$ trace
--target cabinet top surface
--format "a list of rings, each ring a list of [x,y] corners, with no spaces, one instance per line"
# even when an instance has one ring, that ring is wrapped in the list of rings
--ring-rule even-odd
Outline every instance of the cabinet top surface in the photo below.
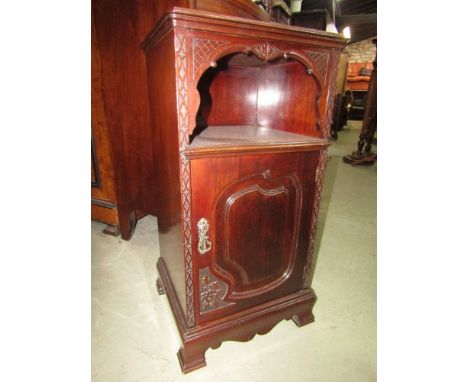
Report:
[[[176,7],[165,17],[175,18],[173,19],[195,16],[200,19],[225,21],[226,22],[232,21],[240,24],[260,26],[283,30],[300,32],[312,35],[319,35],[332,38],[345,42],[348,40],[341,35],[341,34],[308,28],[288,25],[268,21],[254,20],[233,16],[218,14],[212,12]]]
[[[261,31],[271,33],[272,38],[276,35],[281,35],[283,39],[285,35],[294,36],[300,38],[319,39],[328,41],[334,45],[344,47],[347,41],[341,34],[312,29],[281,24],[273,22],[247,19],[245,18],[224,15],[211,12],[184,8],[175,7],[167,14],[166,14],[149,34],[142,44],[142,48],[145,49],[153,38],[159,34],[165,25],[169,22],[175,27],[181,27],[192,30],[210,30],[217,27],[218,32],[232,33],[231,28],[248,30],[250,35],[256,31]]]

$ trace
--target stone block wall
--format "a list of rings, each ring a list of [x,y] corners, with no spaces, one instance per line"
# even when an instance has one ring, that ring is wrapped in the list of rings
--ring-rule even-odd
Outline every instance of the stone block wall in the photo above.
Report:
[[[348,57],[348,63],[373,62],[376,54],[376,46],[371,41],[376,37],[373,37],[368,39],[355,43],[347,45],[345,52],[347,52],[349,56]]]

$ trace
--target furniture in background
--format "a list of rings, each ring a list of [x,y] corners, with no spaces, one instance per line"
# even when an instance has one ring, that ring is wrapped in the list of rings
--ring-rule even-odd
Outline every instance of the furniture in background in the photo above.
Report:
[[[345,92],[348,99],[348,103],[346,104],[347,114],[347,118],[350,120],[363,120],[364,116],[365,107],[367,100],[367,96],[368,90],[348,90]]]
[[[338,35],[183,8],[176,8],[166,15],[149,34],[142,46],[146,53],[153,150],[155,169],[160,256],[158,263],[158,291],[167,295],[182,341],[178,356],[183,373],[206,365],[204,353],[209,348],[218,348],[224,340],[246,341],[258,333],[265,334],[283,319],[292,319],[299,327],[313,321],[312,307],[317,298],[311,288],[311,267],[319,205],[332,117],[338,64],[345,40]]]
[[[96,29],[92,21],[92,50],[91,54],[92,60],[92,92],[91,97],[92,103],[91,108],[92,112],[91,131],[91,199],[92,203],[91,210],[93,219],[106,223],[108,226],[104,232],[117,236],[120,232],[120,228],[115,185],[115,179],[108,131],[102,96],[101,69],[101,63],[96,44]]]
[[[373,66],[372,62],[367,62],[365,63],[348,63],[348,69],[346,87],[347,89],[352,91],[356,90],[363,91],[367,91],[368,89],[371,75]]]
[[[175,6],[188,7],[257,20],[271,21],[270,15],[249,0],[165,0],[122,0],[117,3],[113,0],[92,0],[92,93],[91,208],[91,219],[108,224],[105,232],[115,235],[121,234],[123,239],[129,240],[135,228],[137,219],[147,214],[156,215],[156,203],[159,196],[156,191],[149,114],[146,66],[144,52],[140,49],[140,44],[157,21]]]
[[[260,7],[262,7],[265,11],[271,15],[271,20],[278,23],[289,25],[291,22],[292,17],[291,0],[252,0]],[[294,0],[292,1],[298,1]]]
[[[288,25],[291,24],[292,12],[291,14],[290,4],[290,0],[273,0],[272,3],[272,21],[279,23]]]
[[[302,3],[300,12],[294,13],[292,23],[293,25],[325,31],[329,23],[335,25],[335,19],[336,7],[334,2],[327,0],[304,0]]]
[[[333,118],[331,129],[331,134],[334,139],[338,139],[338,132],[341,131],[347,120],[348,111],[347,107],[349,100],[349,96],[345,92],[345,88],[347,72],[348,61],[346,53],[341,53],[336,82],[336,85]]]
[[[313,10],[304,10],[299,13],[293,15],[292,23],[291,24],[295,26],[303,27],[325,31],[330,18],[330,17],[326,9],[317,9]]]
[[[338,132],[341,131],[346,124],[348,119],[348,109],[347,105],[348,105],[350,101],[350,97],[349,92],[342,94],[337,94],[335,98],[332,126],[331,127],[332,136],[336,141],[338,138]]]
[[[363,120],[364,116],[364,111],[367,100],[367,94],[372,72],[372,62],[367,62],[365,63],[348,63],[346,83],[346,90],[350,92],[348,94],[349,100],[347,107],[347,111],[348,119],[353,120]]]
[[[123,239],[130,240],[138,218],[148,213],[155,214],[154,201],[155,195],[151,145],[149,139],[150,135],[146,80],[146,72],[144,55],[139,46],[145,35],[155,21],[152,17],[152,6],[149,1],[120,1],[118,7],[112,0],[92,0],[92,130],[95,152],[93,159],[94,168],[99,175],[99,182],[92,184],[91,193],[92,219],[103,222],[110,226],[104,231],[116,235],[120,232]]]
[[[373,63],[373,68],[368,92],[363,121],[363,125],[361,131],[358,143],[358,149],[350,155],[343,157],[343,162],[355,165],[371,165],[377,160],[377,154],[371,151],[372,149],[372,145],[377,128],[377,54],[375,60]],[[372,42],[377,45],[377,39],[374,39]]]

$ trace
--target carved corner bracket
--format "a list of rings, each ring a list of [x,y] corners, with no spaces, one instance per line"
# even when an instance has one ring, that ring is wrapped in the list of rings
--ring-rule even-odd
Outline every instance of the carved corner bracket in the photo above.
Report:
[[[321,77],[323,81],[325,81],[327,74],[328,71],[329,53],[323,52],[309,51],[305,51],[306,55],[313,61],[317,69],[318,73]]]
[[[231,303],[225,302],[224,299],[226,297],[228,289],[228,285],[215,276],[211,273],[208,267],[199,270],[199,284],[200,306],[200,313],[204,313],[212,311],[226,306],[231,305]]]
[[[206,62],[211,62],[213,61],[211,57],[215,56],[217,50],[227,45],[231,44],[231,42],[223,40],[203,39],[199,38],[195,38],[192,40],[193,60],[193,79],[195,79],[203,67]]]

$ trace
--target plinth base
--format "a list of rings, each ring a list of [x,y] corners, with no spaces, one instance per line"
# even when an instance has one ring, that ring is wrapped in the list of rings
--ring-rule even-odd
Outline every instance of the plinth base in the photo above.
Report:
[[[157,264],[158,271],[160,278],[157,286],[160,293],[164,290],[168,298],[179,332],[182,342],[182,346],[177,354],[182,372],[187,373],[201,367],[206,366],[205,351],[210,348],[217,349],[223,341],[248,341],[258,334],[266,334],[281,321],[292,319],[299,328],[314,321],[312,310],[317,298],[312,289],[308,288],[268,302],[204,324],[188,327],[184,314],[177,298],[164,261],[160,258]]]

